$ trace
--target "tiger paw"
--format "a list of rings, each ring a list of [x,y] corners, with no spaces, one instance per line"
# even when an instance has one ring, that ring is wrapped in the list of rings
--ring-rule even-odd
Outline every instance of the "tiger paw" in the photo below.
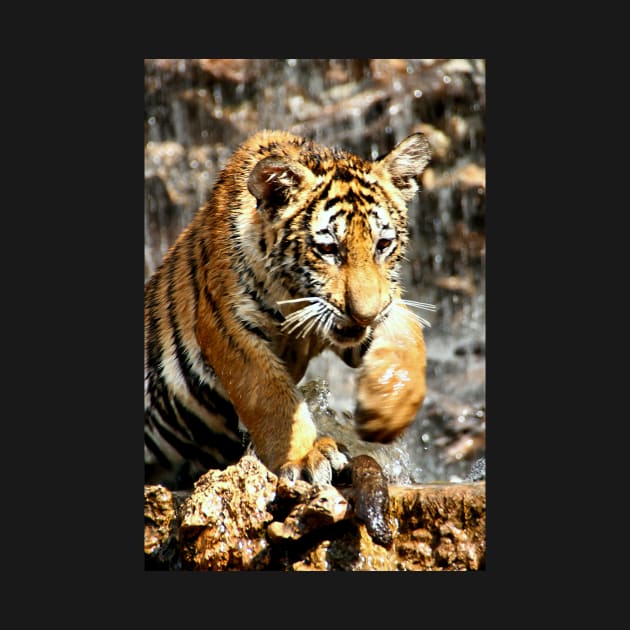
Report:
[[[279,478],[291,481],[302,479],[314,485],[330,485],[334,475],[339,473],[348,465],[349,457],[343,446],[336,443],[331,437],[322,437],[316,441],[304,457],[298,460],[290,461],[281,466],[278,473]]]
[[[388,443],[394,440],[414,419],[424,399],[426,390],[426,354],[421,320],[417,317],[401,302],[395,302],[386,320],[376,327],[372,342],[362,360],[357,385],[355,416],[356,429],[361,439],[374,442]]]
[[[361,439],[373,442],[388,443],[394,440],[413,420],[424,399],[426,389],[424,343],[414,341],[413,343],[397,343],[389,345],[383,342],[374,343],[364,361],[357,385],[357,401],[354,415],[357,431]]]

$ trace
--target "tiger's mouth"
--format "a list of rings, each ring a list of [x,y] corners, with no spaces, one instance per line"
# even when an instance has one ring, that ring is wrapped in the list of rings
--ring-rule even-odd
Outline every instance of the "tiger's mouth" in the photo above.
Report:
[[[340,345],[355,345],[363,340],[367,336],[368,328],[360,325],[344,325],[341,323],[337,323],[336,325],[332,326],[329,332],[334,341]]]
[[[342,347],[354,346],[364,341],[370,332],[370,326],[374,325],[374,321],[363,325],[344,315],[340,309],[331,304],[324,298],[312,296],[313,297],[295,298],[276,302],[278,305],[291,304],[296,304],[300,307],[286,315],[281,325],[282,330],[299,338],[314,334],[323,338],[327,338],[336,345]]]

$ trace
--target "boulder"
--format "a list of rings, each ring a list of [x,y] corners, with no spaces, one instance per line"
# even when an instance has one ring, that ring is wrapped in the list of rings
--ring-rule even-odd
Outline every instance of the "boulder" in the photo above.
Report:
[[[209,471],[196,482],[192,492],[172,492],[161,485],[145,486],[145,569],[220,571],[228,570],[327,571],[355,571],[480,570],[485,568],[485,481],[399,485],[389,485],[385,518],[392,537],[386,544],[371,532],[355,509],[353,487],[312,486],[302,481],[291,483],[280,481],[254,456],[246,455],[238,463],[223,470]]]

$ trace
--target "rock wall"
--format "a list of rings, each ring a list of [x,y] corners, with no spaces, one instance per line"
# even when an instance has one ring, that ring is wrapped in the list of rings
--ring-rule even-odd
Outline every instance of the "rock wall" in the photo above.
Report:
[[[410,571],[481,570],[485,568],[485,529],[486,513],[485,482],[390,486],[386,519],[392,533],[391,541],[377,542],[357,516],[352,504],[351,490],[339,491],[331,486],[308,489],[278,481],[255,457],[245,456],[239,463],[222,471],[211,471],[199,479],[191,493],[173,493],[161,486],[145,486],[145,569],[217,571],[251,570],[304,571]]]

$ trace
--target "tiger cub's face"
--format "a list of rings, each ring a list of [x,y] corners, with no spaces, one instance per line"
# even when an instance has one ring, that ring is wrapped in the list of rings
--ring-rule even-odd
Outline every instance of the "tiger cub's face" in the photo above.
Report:
[[[295,156],[272,156],[259,161],[248,179],[248,189],[258,200],[258,211],[263,218],[260,244],[268,273],[280,282],[289,297],[277,301],[286,317],[282,329],[299,337],[314,333],[339,347],[355,346],[365,340],[373,327],[383,320],[400,296],[398,273],[407,240],[407,204],[417,189],[415,177],[421,173],[430,156],[428,144],[424,136],[415,133],[380,160],[371,163],[348,153],[308,144]]]

